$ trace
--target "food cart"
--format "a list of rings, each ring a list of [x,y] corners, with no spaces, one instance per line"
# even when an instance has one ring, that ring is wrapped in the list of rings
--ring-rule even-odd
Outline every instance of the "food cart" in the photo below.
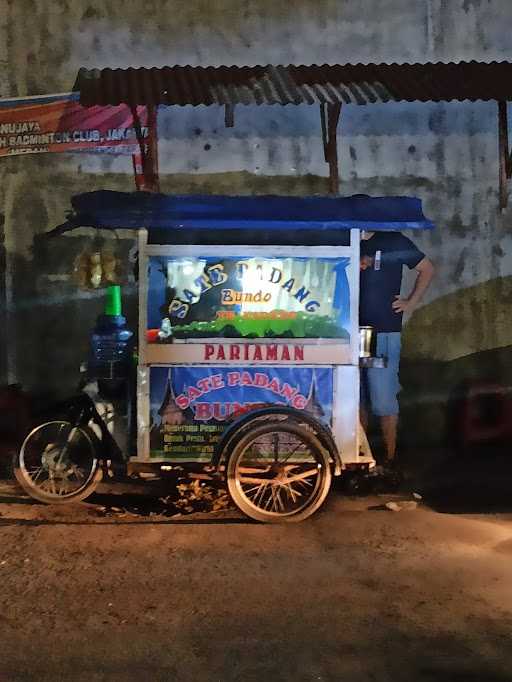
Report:
[[[426,229],[432,225],[423,215],[420,200],[408,197],[282,197],[172,196],[142,193],[129,194],[101,191],[74,196],[72,215],[53,235],[84,225],[100,229],[134,229],[138,236],[138,324],[135,422],[128,408],[127,433],[135,433],[125,452],[116,444],[93,403],[85,398],[71,400],[67,417],[42,424],[28,436],[16,459],[16,476],[28,493],[45,502],[81,500],[93,491],[107,467],[117,464],[118,469],[152,465],[156,470],[190,462],[207,464],[225,479],[233,501],[247,515],[259,521],[299,521],[313,513],[327,497],[332,477],[350,470],[370,471],[376,465],[359,420],[360,366],[383,366],[385,359],[372,357],[367,348],[361,349],[358,319],[360,230]],[[102,380],[125,378],[128,396],[132,385],[129,370],[118,371],[114,356]]]

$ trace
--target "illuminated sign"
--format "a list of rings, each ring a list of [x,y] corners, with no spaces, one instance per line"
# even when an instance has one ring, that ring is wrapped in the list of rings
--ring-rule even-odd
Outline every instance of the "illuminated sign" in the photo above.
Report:
[[[325,338],[339,339],[343,343],[349,343],[350,313],[350,298],[346,268],[349,262],[347,257],[323,258],[276,257],[221,258],[197,257],[169,257],[151,256],[150,261],[148,296],[148,332],[147,339],[149,343],[170,343],[182,339],[240,338],[290,339]]]

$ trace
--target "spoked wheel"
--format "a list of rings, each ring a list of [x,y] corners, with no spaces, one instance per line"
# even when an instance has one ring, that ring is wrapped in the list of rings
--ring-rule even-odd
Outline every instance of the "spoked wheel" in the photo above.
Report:
[[[304,426],[293,422],[269,422],[252,427],[235,442],[227,463],[227,481],[229,491],[234,502],[240,510],[253,519],[266,522],[292,522],[304,520],[319,508],[327,496],[331,481],[330,457],[316,436]]]
[[[15,459],[14,472],[17,480],[28,495],[41,502],[62,504],[82,500],[90,495],[101,480],[102,474],[98,459],[93,435],[87,427],[76,427],[66,421],[51,421],[38,426],[28,435]]]

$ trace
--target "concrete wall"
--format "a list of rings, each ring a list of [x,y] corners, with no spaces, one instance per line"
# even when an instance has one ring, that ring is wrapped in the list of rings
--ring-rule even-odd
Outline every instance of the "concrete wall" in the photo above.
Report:
[[[196,1],[0,0],[0,96],[17,96],[70,91],[79,67],[113,67],[193,64],[320,63],[512,59],[508,30],[512,20],[512,3],[506,0],[300,0],[292,4],[265,0],[242,3],[238,0]],[[512,293],[512,215],[498,212],[497,114],[495,103],[453,103],[449,104],[393,104],[370,107],[344,106],[340,127],[341,193],[410,194],[422,197],[426,214],[438,224],[438,231],[416,238],[439,267],[437,278],[422,307],[409,322],[404,338],[404,359],[449,361],[480,351],[512,344],[508,308]],[[75,384],[77,367],[86,350],[86,335],[100,306],[100,295],[79,293],[70,277],[74,259],[91,244],[91,236],[71,237],[50,245],[37,236],[62,221],[73,193],[102,188],[132,190],[131,161],[126,157],[54,154],[0,160],[1,227],[8,282],[12,293],[8,316],[0,319],[3,352],[0,364],[1,378],[17,379],[32,388],[66,392]],[[222,109],[198,107],[168,110],[160,114],[162,188],[172,192],[280,193],[311,194],[327,192],[327,168],[323,160],[317,108],[316,107],[236,108],[234,129],[224,129]],[[128,310],[133,315],[133,284],[128,283]],[[131,245],[120,239],[115,246],[125,256]]]

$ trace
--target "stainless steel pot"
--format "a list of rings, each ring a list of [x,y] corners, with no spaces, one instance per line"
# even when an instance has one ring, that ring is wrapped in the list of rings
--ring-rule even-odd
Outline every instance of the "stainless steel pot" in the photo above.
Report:
[[[374,327],[370,326],[361,326],[359,329],[359,357],[374,357],[376,352],[376,336],[375,332]]]

